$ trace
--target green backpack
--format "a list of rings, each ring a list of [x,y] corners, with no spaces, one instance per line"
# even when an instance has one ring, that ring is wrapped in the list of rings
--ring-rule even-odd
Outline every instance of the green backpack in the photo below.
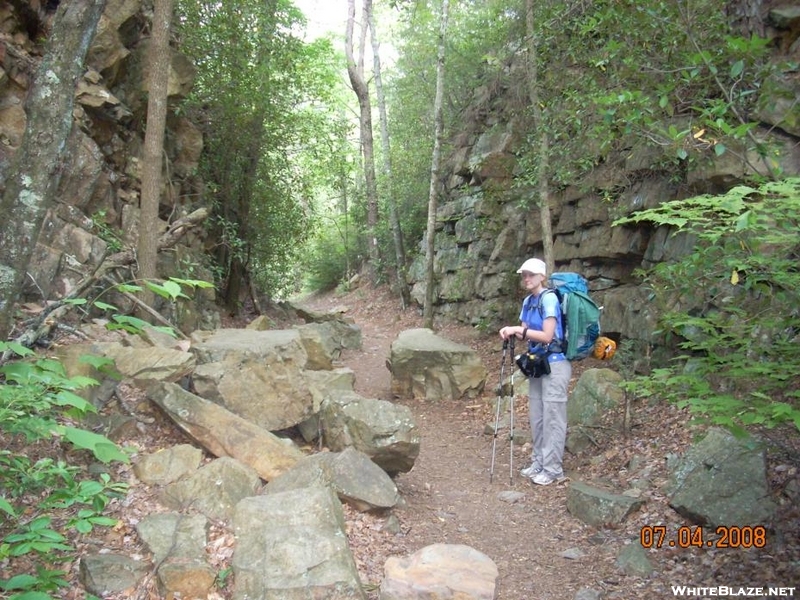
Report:
[[[561,308],[566,347],[563,351],[567,359],[571,361],[582,360],[592,353],[597,339],[600,335],[600,315],[601,309],[589,295],[588,285],[585,279],[577,273],[569,272],[554,273],[550,276],[551,290],[557,294]]]

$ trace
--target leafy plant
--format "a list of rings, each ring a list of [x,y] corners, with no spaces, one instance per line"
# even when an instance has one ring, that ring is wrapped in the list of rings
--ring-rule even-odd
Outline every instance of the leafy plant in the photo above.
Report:
[[[230,577],[232,574],[232,570],[229,566],[220,570],[217,575],[216,580],[216,584],[219,589],[225,589],[228,584]]]
[[[34,463],[27,457],[5,450],[0,453],[0,467],[6,476],[3,489],[11,498],[16,498],[28,493],[39,493],[43,490],[58,486],[62,481],[73,478],[79,467],[70,467],[61,461],[57,462],[50,458],[42,458]]]
[[[100,210],[91,215],[92,224],[98,235],[101,239],[107,243],[108,247],[111,252],[118,252],[122,250],[122,237],[107,224],[106,220],[107,210]]]
[[[792,178],[755,187],[739,186],[720,196],[702,196],[676,201],[617,220],[614,225],[645,221],[674,229],[676,235],[690,236],[696,241],[691,252],[673,262],[660,264],[646,274],[646,282],[652,287],[660,313],[663,338],[675,340],[680,353],[672,363],[628,384],[638,393],[666,398],[692,410],[706,421],[738,431],[754,425],[772,428],[788,422],[800,430],[800,271],[797,267],[800,249],[797,233],[800,222],[800,179]]]
[[[90,533],[95,526],[113,526],[117,524],[117,519],[101,516],[111,498],[123,497],[128,488],[127,484],[111,481],[109,474],[103,473],[100,477],[100,481],[88,480],[78,481],[72,480],[67,482],[68,486],[61,489],[54,490],[41,506],[48,509],[63,509],[70,508],[77,504],[81,504],[87,507],[79,509],[75,515],[69,517],[66,526],[74,529],[80,533]]]
[[[102,514],[110,499],[121,496],[127,488],[125,484],[112,482],[109,475],[103,473],[97,481],[76,479],[82,470],[65,462],[44,458],[34,461],[24,454],[6,449],[0,451],[0,470],[4,474],[0,486],[0,511],[8,517],[0,522],[0,562],[35,554],[36,574],[20,573],[0,582],[0,589],[14,593],[11,598],[28,600],[49,598],[48,593],[67,584],[64,572],[48,567],[63,561],[73,550],[64,533],[70,530],[88,534],[94,527],[115,525],[117,521]],[[75,448],[89,450],[96,459],[106,463],[114,461],[129,462],[128,455],[105,436],[74,426],[71,422],[97,410],[77,393],[82,389],[97,384],[97,380],[82,376],[67,377],[63,364],[51,358],[37,356],[30,350],[15,343],[0,342],[0,352],[15,353],[19,359],[0,366],[0,432],[25,440],[28,449],[49,439],[68,441]],[[108,371],[112,361],[98,357],[86,357],[86,361],[102,371]]]
[[[70,584],[64,577],[67,572],[60,570],[53,570],[38,566],[36,568],[36,576],[24,574],[14,576],[7,580],[0,580],[0,589],[8,591],[18,591],[21,593],[10,596],[10,600],[50,600],[50,596],[44,592],[57,590],[60,587],[65,587]]]

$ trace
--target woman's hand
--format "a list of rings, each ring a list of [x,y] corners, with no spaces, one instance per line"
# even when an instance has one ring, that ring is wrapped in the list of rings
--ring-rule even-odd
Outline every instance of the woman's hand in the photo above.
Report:
[[[514,336],[520,339],[522,338],[522,332],[523,328],[520,326],[505,326],[499,331],[500,337],[504,340]]]

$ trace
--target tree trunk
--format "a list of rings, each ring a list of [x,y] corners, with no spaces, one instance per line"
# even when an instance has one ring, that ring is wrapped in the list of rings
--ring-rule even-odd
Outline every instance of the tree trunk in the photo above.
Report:
[[[248,130],[251,137],[245,155],[248,157],[238,185],[235,201],[236,208],[232,222],[236,223],[237,238],[244,241],[243,247],[237,251],[230,254],[226,281],[223,287],[223,297],[225,306],[232,315],[238,314],[241,308],[242,291],[249,288],[249,267],[253,235],[256,235],[250,222],[250,216],[254,201],[255,190],[264,142],[266,114],[261,109],[251,116]]]
[[[529,102],[534,118],[534,129],[540,131],[540,146],[537,153],[538,157],[537,181],[539,194],[540,220],[542,229],[543,257],[548,273],[552,273],[555,268],[554,246],[552,230],[552,221],[550,209],[549,169],[549,138],[540,103],[539,92],[537,44],[538,40],[535,28],[533,12],[533,0],[526,0],[526,34],[528,42],[527,62]]]
[[[402,301],[403,309],[410,304],[410,291],[407,280],[406,269],[406,260],[401,225],[398,215],[393,188],[388,121],[381,77],[381,68],[378,39],[373,12],[370,9],[369,18],[369,26],[371,35],[376,93],[380,118],[383,159],[383,172],[388,192],[386,197],[389,214],[389,221],[393,239],[397,269],[397,282]]]
[[[729,20],[732,30],[738,32],[744,37],[748,38],[754,36],[764,37],[765,33],[764,22],[762,16],[762,0],[729,0],[725,7],[725,13]]]
[[[447,28],[449,0],[442,0],[440,28],[438,43],[436,89],[434,105],[434,119],[435,123],[434,142],[432,157],[427,220],[426,267],[426,288],[423,312],[423,327],[433,329],[434,270],[435,229],[437,205],[438,183],[441,158],[441,144],[443,128],[442,106],[443,102],[445,54],[445,44]]]
[[[0,339],[6,339],[11,329],[14,306],[20,294],[23,282],[47,209],[54,203],[66,147],[66,141],[72,128],[75,84],[84,71],[84,60],[106,3],[105,0],[72,0],[60,4],[55,19],[52,33],[26,102],[27,123],[22,142],[14,156],[0,207],[0,215],[14,215],[14,219],[4,219],[0,225]]]
[[[377,199],[377,190],[374,161],[374,151],[371,106],[368,87],[365,82],[363,62],[367,17],[371,11],[371,0],[364,0],[362,33],[359,51],[359,65],[356,64],[353,49],[353,35],[355,16],[355,0],[348,0],[348,19],[346,29],[346,45],[347,68],[350,81],[359,103],[360,115],[360,135],[364,165],[364,174],[367,202],[367,227],[369,260],[367,266],[368,277],[373,286],[376,282],[377,274],[376,267],[379,259],[377,237],[378,206]]]
[[[158,213],[163,180],[162,176],[163,152],[167,113],[168,83],[171,62],[169,38],[173,6],[173,0],[155,0],[152,34],[149,45],[147,62],[149,71],[147,120],[144,144],[142,172],[142,186],[140,206],[139,236],[137,250],[139,271],[137,276],[141,279],[155,279],[157,275],[157,257]],[[143,302],[148,305],[152,304],[153,293],[145,287],[142,296]]]

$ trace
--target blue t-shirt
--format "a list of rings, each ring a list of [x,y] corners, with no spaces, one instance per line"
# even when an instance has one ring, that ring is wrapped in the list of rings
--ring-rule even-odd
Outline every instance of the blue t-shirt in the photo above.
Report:
[[[530,329],[543,331],[543,319],[551,317],[556,317],[556,326],[551,346],[563,345],[563,327],[561,311],[558,298],[555,292],[545,290],[537,296],[529,295],[525,300],[519,317],[522,324]],[[541,355],[548,353],[548,348],[540,343],[529,342],[529,351],[534,354]],[[550,362],[565,360],[564,352],[553,352],[547,357]]]

